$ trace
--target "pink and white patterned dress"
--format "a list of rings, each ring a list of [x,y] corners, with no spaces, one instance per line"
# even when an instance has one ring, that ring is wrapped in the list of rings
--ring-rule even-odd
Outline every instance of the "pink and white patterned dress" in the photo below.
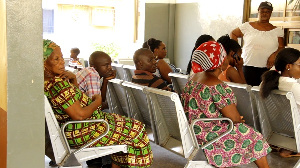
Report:
[[[267,155],[271,150],[270,146],[259,132],[253,128],[243,123],[236,123],[231,133],[225,136],[211,145],[204,149],[204,151],[208,160],[209,164],[219,167],[229,167],[247,164]],[[182,96],[182,102],[190,124],[192,120],[199,118],[214,118],[223,117],[220,110],[226,106],[232,104],[236,104],[236,98],[232,90],[228,85],[224,83],[212,86],[208,86],[191,80],[185,86]],[[228,122],[216,121],[210,122],[197,122],[194,129],[199,146],[203,145],[207,142],[226,131],[228,126]]]

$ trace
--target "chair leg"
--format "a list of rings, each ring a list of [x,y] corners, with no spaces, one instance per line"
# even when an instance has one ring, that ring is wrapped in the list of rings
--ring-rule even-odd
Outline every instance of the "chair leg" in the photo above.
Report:
[[[72,168],[70,167],[75,168],[81,168],[83,167],[78,161],[74,154],[75,153],[71,153],[70,155],[66,157],[59,168]]]
[[[188,161],[188,162],[185,166],[185,168],[213,168],[215,167],[207,163],[207,161]]]
[[[295,166],[292,168],[300,168],[300,159],[299,159]]]

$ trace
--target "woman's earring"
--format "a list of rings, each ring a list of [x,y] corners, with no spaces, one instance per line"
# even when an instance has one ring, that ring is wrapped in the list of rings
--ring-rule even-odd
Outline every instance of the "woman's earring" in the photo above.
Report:
[[[289,71],[291,69],[286,69]]]

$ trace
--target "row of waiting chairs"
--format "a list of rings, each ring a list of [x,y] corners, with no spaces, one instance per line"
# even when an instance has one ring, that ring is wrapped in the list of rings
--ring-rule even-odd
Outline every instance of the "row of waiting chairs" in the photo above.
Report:
[[[252,87],[246,84],[241,84],[229,82],[226,82],[232,89],[237,99],[237,108],[239,112],[244,118],[247,124],[255,128],[260,131],[270,144],[296,152],[300,153],[300,113],[297,107],[297,105],[292,92],[287,92],[283,91],[275,90],[265,99],[262,98],[259,92],[259,87],[256,86]],[[177,74],[175,73],[170,73],[169,76],[171,77],[174,89],[179,93],[182,93],[184,87],[188,80],[188,75]]]
[[[123,81],[116,79],[109,80],[108,92],[115,91],[107,95],[111,97],[114,93],[118,94],[119,92],[115,90],[115,87],[119,87],[119,89],[124,91],[126,99],[125,108],[118,106],[119,99],[117,96],[108,98],[109,106],[111,111],[121,114],[140,120],[145,123],[147,130],[150,134],[150,139],[157,144],[187,158],[189,161],[186,167],[191,168],[201,167],[212,168],[207,162],[202,150],[200,150],[191,126],[190,128],[178,95],[177,93],[162,90],[139,85],[129,82]],[[89,145],[106,135],[108,130],[96,139],[78,149],[71,149],[68,145],[64,131],[65,126],[69,124],[81,122],[104,122],[109,127],[108,123],[104,120],[69,121],[60,128],[50,105],[46,96],[45,97],[45,115],[56,163],[62,168],[67,167],[82,167],[81,162],[82,162],[121,151],[125,153],[127,152],[127,145],[120,145],[97,147],[89,148]],[[215,119],[197,119],[196,121],[205,120],[228,120],[231,126],[226,133],[206,144],[209,145],[232,131],[233,125],[232,121],[227,118],[217,118]]]
[[[163,147],[188,159],[189,163],[185,166],[190,168],[197,167],[206,167],[208,168],[213,167],[208,164],[201,148],[200,150],[192,129],[189,125],[186,117],[178,94],[176,93],[140,85],[130,82],[117,79],[110,79],[108,85],[108,91],[107,98],[109,106],[111,112],[115,113],[136,119],[144,123],[150,140],[151,141]],[[216,119],[207,119],[210,120],[229,120],[231,123],[231,128],[225,133],[208,144],[209,145],[218,139],[229,133],[233,129],[233,124],[229,118],[218,118]],[[199,119],[196,121],[204,120],[208,120],[206,119]]]
[[[193,126],[190,127],[185,116],[178,94],[175,93],[139,85],[117,79],[109,80],[107,98],[111,112],[123,115],[137,119],[145,123],[150,140],[161,146],[185,157],[189,161],[186,167],[211,167],[207,163],[202,150],[204,147],[199,148],[192,130]],[[263,134],[270,144],[274,145],[294,151],[299,152],[299,136],[300,130],[299,117],[299,113],[292,94],[288,92],[273,91],[267,100],[262,100],[259,96],[259,89],[253,86],[250,90],[252,94],[251,98],[255,99],[258,106],[258,115]],[[59,128],[57,122],[46,97],[45,99],[45,113],[48,127],[53,148],[56,160],[62,167],[73,167],[80,166],[80,162],[88,160],[121,151],[126,152],[126,145],[121,145],[105,147],[89,148],[85,145],[82,149],[76,150],[68,148],[67,142],[64,137],[63,129]],[[278,107],[276,107],[280,102],[286,112],[282,115]],[[294,168],[300,168],[300,161],[298,161]],[[268,113],[269,108],[272,112],[270,117]],[[278,98],[273,98],[272,94],[277,95]],[[234,91],[237,97],[240,96]],[[254,120],[256,118],[249,116]],[[249,87],[243,87],[248,89],[249,92]],[[234,84],[230,86],[234,88]],[[230,132],[232,128],[227,131]],[[100,122],[106,122],[101,120]]]

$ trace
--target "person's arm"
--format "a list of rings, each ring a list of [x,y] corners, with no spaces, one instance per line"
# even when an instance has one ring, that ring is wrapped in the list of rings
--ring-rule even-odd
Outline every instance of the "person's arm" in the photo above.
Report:
[[[156,76],[154,76],[153,80],[152,78],[149,84],[152,84],[148,87],[150,87],[156,88],[164,90],[171,91],[171,88],[168,87],[165,81],[160,78]]]
[[[84,120],[90,117],[97,108],[101,105],[102,99],[100,95],[97,94],[92,97],[93,102],[89,105],[85,107],[81,107],[79,101],[75,101],[72,105],[65,109],[65,111],[72,119],[73,120]]]
[[[230,38],[236,41],[238,41],[238,37],[239,38],[243,37],[243,33],[241,32],[240,28],[235,28],[237,29],[232,30],[230,34]]]
[[[278,37],[278,48],[275,52],[270,55],[267,61],[267,68],[272,68],[273,64],[274,66],[275,59],[279,51],[284,48],[284,42],[283,37]]]
[[[157,68],[158,68],[162,78],[163,79],[165,80],[169,83],[167,84],[171,84],[172,83],[171,78],[167,75],[172,72],[173,72],[169,65],[162,59],[160,59],[157,64]]]
[[[100,80],[99,76],[98,76],[94,73],[88,73],[90,74],[86,75],[85,79],[87,87],[86,95],[87,94],[91,99],[93,95],[97,94],[101,94],[100,84]]]
[[[241,116],[237,110],[236,106],[235,104],[231,104],[229,105],[228,105],[221,109],[220,111],[224,117],[230,118],[233,122],[234,123],[244,123],[245,121],[244,119],[243,121],[243,116]]]
[[[73,73],[69,71],[64,71],[66,72],[62,73],[59,77],[63,79],[68,79],[70,83],[71,83],[75,86],[78,87],[77,78],[76,80],[76,75]]]
[[[116,70],[113,70],[113,71],[112,75],[106,78],[103,78],[102,86],[101,87],[101,91],[102,101],[105,102],[106,98],[107,87],[108,81],[108,80],[113,79],[116,77]]]
[[[103,79],[103,80],[102,84],[101,89],[102,103],[101,110],[104,109],[105,109],[109,108],[108,103],[106,101],[106,96],[107,90],[108,80],[112,79],[116,77],[116,70],[113,70],[113,72],[111,76]]]
[[[228,79],[232,82],[237,83],[246,84],[246,82],[242,68],[243,66],[243,60],[241,57],[240,60],[236,60],[235,65],[236,69],[233,67],[229,67],[227,70],[226,76],[227,78]]]

